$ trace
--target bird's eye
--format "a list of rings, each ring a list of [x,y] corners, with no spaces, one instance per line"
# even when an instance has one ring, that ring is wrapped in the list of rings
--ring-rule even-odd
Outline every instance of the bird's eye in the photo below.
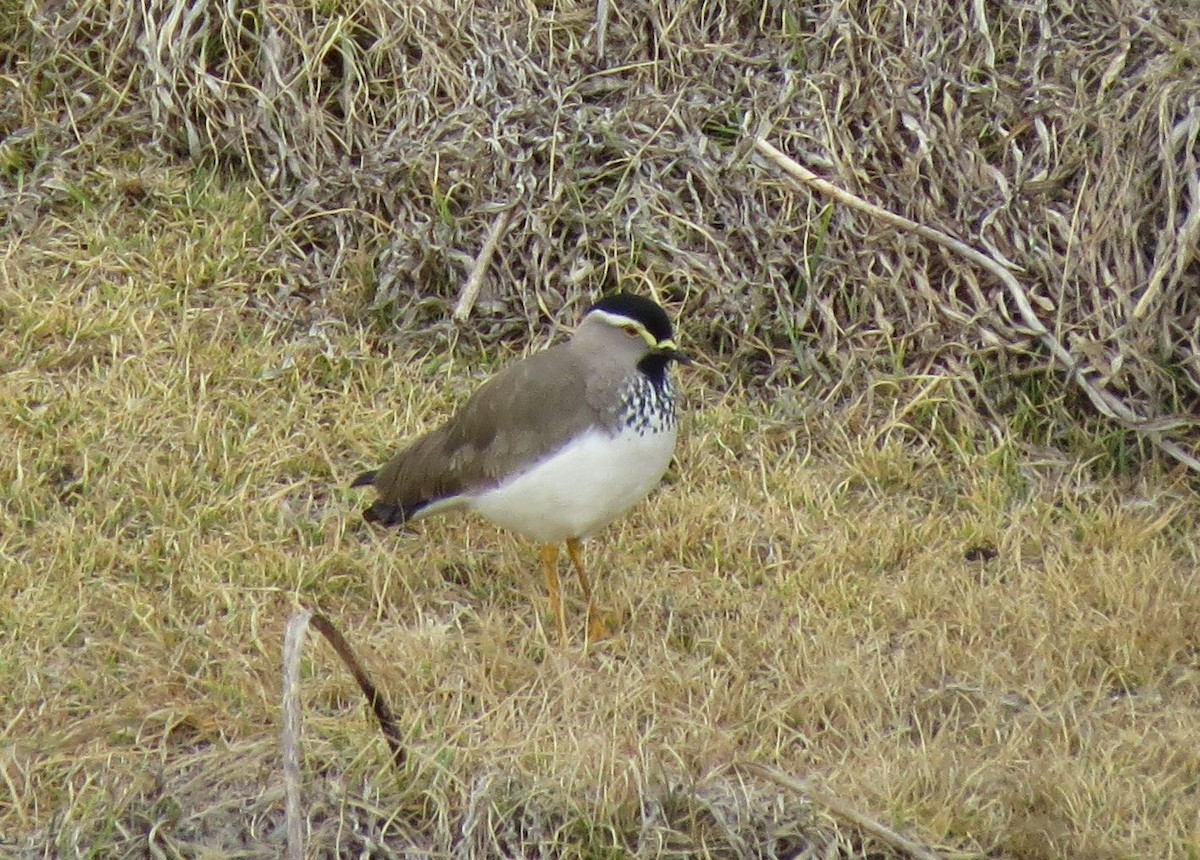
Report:
[[[628,325],[630,326],[622,326],[622,330],[623,330],[625,334],[631,337],[640,337],[640,332],[638,328],[634,326]]]

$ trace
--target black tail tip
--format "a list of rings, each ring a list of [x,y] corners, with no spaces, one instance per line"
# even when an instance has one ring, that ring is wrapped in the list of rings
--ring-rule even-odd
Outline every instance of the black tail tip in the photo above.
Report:
[[[374,484],[377,472],[373,470],[362,473],[357,477],[356,477],[349,487],[354,488],[364,486],[369,486]]]
[[[407,519],[406,511],[402,506],[378,502],[363,510],[362,516],[365,521],[387,527],[403,524]]]

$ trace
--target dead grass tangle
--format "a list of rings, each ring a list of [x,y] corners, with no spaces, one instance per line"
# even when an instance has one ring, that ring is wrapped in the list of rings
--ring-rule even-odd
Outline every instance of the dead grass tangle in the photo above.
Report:
[[[116,857],[795,858],[1200,858],[1200,9],[1193,0],[824,2],[484,0],[0,0],[0,857]],[[611,639],[560,647],[546,616],[533,547],[469,517],[444,516],[386,536],[362,524],[349,478],[445,416],[497,368],[564,335],[593,298],[616,287],[656,297],[699,362],[678,375],[685,407],[678,458],[662,488],[586,547]]]

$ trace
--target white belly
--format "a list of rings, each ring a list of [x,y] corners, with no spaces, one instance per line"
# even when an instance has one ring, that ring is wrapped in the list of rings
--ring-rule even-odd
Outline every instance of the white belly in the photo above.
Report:
[[[676,429],[672,427],[658,432],[637,433],[628,429],[616,438],[596,429],[575,440],[556,454],[500,487],[486,491],[467,500],[467,505],[501,527],[529,536],[543,543],[560,543],[570,538],[586,537],[611,522],[648,494],[658,483],[670,462],[675,447]]]

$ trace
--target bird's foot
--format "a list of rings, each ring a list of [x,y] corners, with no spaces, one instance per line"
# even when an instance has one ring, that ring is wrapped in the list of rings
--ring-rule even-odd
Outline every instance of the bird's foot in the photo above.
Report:
[[[594,609],[589,608],[588,615],[588,641],[591,643],[599,642],[609,638],[613,635],[607,624]]]

